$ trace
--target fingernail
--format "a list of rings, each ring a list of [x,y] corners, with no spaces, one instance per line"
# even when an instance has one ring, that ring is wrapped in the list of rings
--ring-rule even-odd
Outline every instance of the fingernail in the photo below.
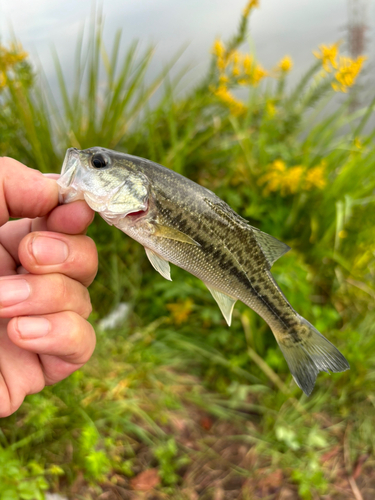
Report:
[[[27,281],[23,279],[0,279],[0,307],[8,307],[17,304],[26,300],[30,295],[30,287]]]
[[[51,329],[51,325],[49,321],[45,318],[33,317],[18,317],[16,327],[22,339],[27,340],[40,338],[45,336],[49,333]]]
[[[43,265],[50,265],[61,264],[67,259],[69,252],[68,246],[62,241],[55,238],[48,237],[44,236],[37,236],[32,240],[31,250],[38,264]]]

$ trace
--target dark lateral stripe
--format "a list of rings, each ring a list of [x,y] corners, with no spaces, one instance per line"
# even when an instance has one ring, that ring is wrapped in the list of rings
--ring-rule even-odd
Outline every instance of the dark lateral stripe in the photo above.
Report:
[[[155,199],[155,205],[161,217],[165,220],[167,225],[178,229],[188,235],[200,244],[200,249],[209,261],[214,261],[223,272],[235,278],[239,285],[244,287],[251,296],[255,297],[264,305],[271,315],[277,319],[292,336],[294,343],[300,340],[296,330],[297,323],[294,317],[284,312],[281,304],[277,305],[280,300],[277,286],[270,279],[267,274],[266,260],[257,242],[250,226],[224,203],[219,206],[209,200],[205,200],[207,204],[212,210],[211,214],[208,212],[195,218],[191,214],[190,209],[180,207],[169,200],[161,198],[160,200]],[[224,247],[229,254],[224,253]]]

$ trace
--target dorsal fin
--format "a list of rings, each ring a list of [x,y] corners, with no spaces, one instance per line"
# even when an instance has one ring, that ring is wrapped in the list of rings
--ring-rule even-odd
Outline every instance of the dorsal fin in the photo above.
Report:
[[[252,227],[253,232],[255,237],[263,252],[270,266],[271,267],[275,261],[291,249],[289,246],[272,236],[257,229]]]
[[[217,203],[205,198],[205,202],[218,214],[229,223],[235,224],[236,226],[241,228],[245,231],[251,231],[262,251],[270,268],[276,260],[290,250],[289,246],[270,235],[261,231],[257,228],[250,225],[246,219],[244,219],[231,209],[226,203],[220,200]]]

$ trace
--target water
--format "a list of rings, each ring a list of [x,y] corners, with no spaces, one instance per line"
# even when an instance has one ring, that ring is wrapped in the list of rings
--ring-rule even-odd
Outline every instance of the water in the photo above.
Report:
[[[241,11],[246,4],[246,0],[133,0],[103,0],[101,6],[105,19],[104,40],[110,48],[116,30],[122,28],[124,47],[128,46],[134,39],[140,40],[143,47],[156,43],[156,52],[151,68],[151,77],[161,69],[182,46],[186,47],[177,69],[189,63],[191,69],[187,83],[195,82],[204,74],[209,60],[210,49],[216,36],[221,36],[224,41],[234,33],[238,24]],[[271,69],[285,55],[290,55],[295,63],[295,68],[289,78],[291,84],[298,80],[303,72],[316,61],[311,52],[322,43],[328,44],[346,39],[347,3],[342,0],[260,0],[260,9],[254,9],[250,19],[249,46],[255,51],[259,61],[266,69]],[[72,65],[77,36],[84,25],[88,26],[94,3],[90,0],[67,0],[63,2],[55,0],[34,0],[30,3],[23,0],[0,0],[0,37],[3,42],[9,40],[13,31],[30,55],[34,64],[41,64],[53,89],[57,86],[51,53],[51,45],[56,48],[68,82],[72,73]],[[368,0],[366,22],[371,27],[374,10],[374,0]],[[368,44],[369,61],[366,66],[371,69],[372,47]]]

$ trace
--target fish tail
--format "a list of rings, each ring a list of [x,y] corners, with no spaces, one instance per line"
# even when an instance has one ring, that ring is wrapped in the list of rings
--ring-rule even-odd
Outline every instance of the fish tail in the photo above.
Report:
[[[286,360],[293,377],[298,386],[309,396],[313,390],[318,373],[322,371],[342,372],[350,368],[349,363],[336,347],[331,343],[321,334],[305,319],[297,314],[297,326],[293,328],[293,333],[287,331],[281,332],[273,327],[273,332]]]

